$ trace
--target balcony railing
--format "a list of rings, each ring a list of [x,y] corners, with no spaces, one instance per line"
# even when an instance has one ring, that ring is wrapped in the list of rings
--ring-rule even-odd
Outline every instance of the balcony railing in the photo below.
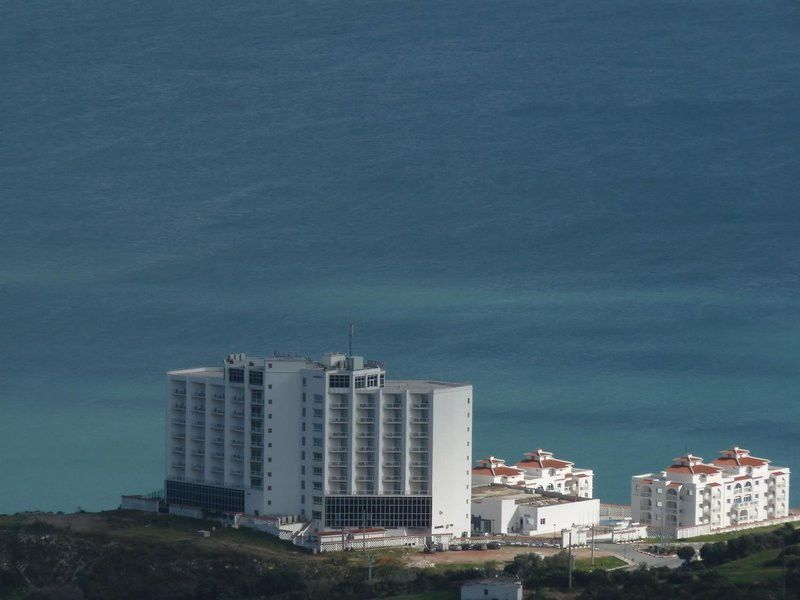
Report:
[[[360,432],[356,434],[358,438],[365,438],[370,439],[375,437],[374,433],[370,432]]]
[[[172,463],[172,467],[175,468],[181,469],[185,467],[185,463]]]
[[[398,467],[402,464],[398,461],[387,461],[383,463],[384,468],[385,467]]]
[[[356,477],[356,481],[359,482],[370,482],[374,481],[374,477],[370,475],[363,475]]]
[[[231,400],[235,403],[244,403],[244,397],[242,396],[233,396]]]
[[[185,404],[175,403],[173,406],[174,409],[180,411],[185,411]]]
[[[350,406],[346,403],[332,403],[328,406],[332,409],[339,410],[345,410]]]
[[[375,463],[372,461],[358,461],[356,466],[363,467],[374,467]]]
[[[370,417],[363,417],[358,419],[358,423],[363,424],[371,424],[375,422],[375,419]]]
[[[385,447],[384,446],[383,451],[387,453],[393,454],[402,452],[402,449],[398,447]]]
[[[205,392],[194,392],[196,393],[192,393],[191,397],[194,399],[205,399],[206,395]]]
[[[173,433],[173,437],[177,439],[185,439],[185,433],[179,432],[175,432],[177,433]]]
[[[429,437],[429,436],[428,432],[413,432],[409,435],[413,438],[425,438]]]
[[[224,452],[214,452],[213,454],[212,452],[212,457],[216,459],[224,459]]]
[[[388,403],[384,405],[385,410],[386,409],[394,410],[398,409],[402,409],[402,403]]]
[[[416,402],[412,403],[412,408],[421,410],[430,408],[428,407],[430,406],[426,403],[425,403]]]
[[[412,418],[410,423],[419,424],[427,424],[430,422],[429,419],[425,418]]]
[[[193,464],[192,466],[192,470],[197,471],[203,471],[204,469],[204,465],[202,464]]]
[[[424,476],[411,476],[410,481],[417,483],[423,483],[428,481],[428,477]]]
[[[346,482],[347,478],[343,476],[329,476],[328,479],[332,482]]]
[[[329,450],[332,453],[344,453],[348,452],[348,447],[346,446],[341,446],[337,447],[330,447]]]
[[[172,452],[176,454],[184,454],[185,452],[185,448],[183,447],[177,447],[173,448]]]
[[[427,461],[415,461],[410,463],[410,466],[416,468],[425,467],[429,466]]]
[[[384,437],[392,439],[398,439],[402,437],[402,434],[398,432],[394,432],[386,431],[388,432],[384,432]]]
[[[345,468],[348,466],[348,462],[336,461],[334,462],[329,462],[329,467],[334,468]]]
[[[211,425],[211,429],[220,430],[224,430],[224,424],[216,423],[215,423]]]
[[[243,442],[240,440],[232,440],[231,443],[231,445],[235,446],[239,446],[239,447],[243,446]]]
[[[349,422],[349,419],[345,417],[336,417],[330,419],[330,423],[335,424],[345,424]]]
[[[241,455],[235,454],[231,456],[231,458],[232,460],[238,462],[243,462],[244,461],[244,457]]]
[[[185,389],[177,389],[172,391],[173,395],[180,396],[184,396],[187,394],[186,393]]]
[[[401,481],[401,477],[400,476],[392,475],[384,475],[382,480],[389,482],[397,482]]]
[[[195,427],[203,428],[205,427],[205,423],[204,421],[196,420],[191,424]]]
[[[373,452],[377,449],[373,446],[362,446],[357,449],[358,452]]]
[[[176,419],[171,422],[175,425],[184,426],[186,422],[185,419]]]
[[[344,432],[330,432],[329,435],[330,438],[347,438],[348,434]]]
[[[409,450],[413,453],[425,453],[429,450],[428,449],[427,447],[413,447]]]

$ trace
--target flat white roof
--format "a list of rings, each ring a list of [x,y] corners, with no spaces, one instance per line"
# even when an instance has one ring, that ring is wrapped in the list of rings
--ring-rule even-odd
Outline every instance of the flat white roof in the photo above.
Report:
[[[429,391],[439,389],[447,389],[465,387],[470,387],[468,383],[445,382],[432,380],[386,380],[384,388],[392,390],[401,391],[407,390],[412,391]]]
[[[168,371],[168,375],[203,377],[216,377],[220,378],[224,376],[224,370],[219,367],[202,367],[198,368],[184,369]]]

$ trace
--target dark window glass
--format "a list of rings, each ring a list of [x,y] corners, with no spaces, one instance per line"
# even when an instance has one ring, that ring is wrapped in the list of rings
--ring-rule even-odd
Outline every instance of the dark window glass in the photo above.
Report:
[[[264,379],[264,373],[261,371],[249,371],[249,385],[257,385],[262,386]]]
[[[244,383],[244,370],[237,368],[230,368],[228,371],[228,378],[229,382],[236,383]]]

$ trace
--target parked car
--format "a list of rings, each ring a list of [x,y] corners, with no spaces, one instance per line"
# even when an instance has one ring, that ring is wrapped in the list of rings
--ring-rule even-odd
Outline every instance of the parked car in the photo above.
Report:
[[[487,544],[486,543],[487,548],[493,550],[500,549],[501,547],[501,543],[496,541],[494,541]]]
[[[465,550],[466,551],[471,549],[471,545],[468,543],[465,543],[461,544],[461,550]]]

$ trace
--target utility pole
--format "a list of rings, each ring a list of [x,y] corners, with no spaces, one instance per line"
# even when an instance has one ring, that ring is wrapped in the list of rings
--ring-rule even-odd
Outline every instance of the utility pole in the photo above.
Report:
[[[568,563],[569,561],[568,570],[568,585],[569,589],[572,589],[572,572],[573,568],[572,545],[572,527],[569,532]]]

